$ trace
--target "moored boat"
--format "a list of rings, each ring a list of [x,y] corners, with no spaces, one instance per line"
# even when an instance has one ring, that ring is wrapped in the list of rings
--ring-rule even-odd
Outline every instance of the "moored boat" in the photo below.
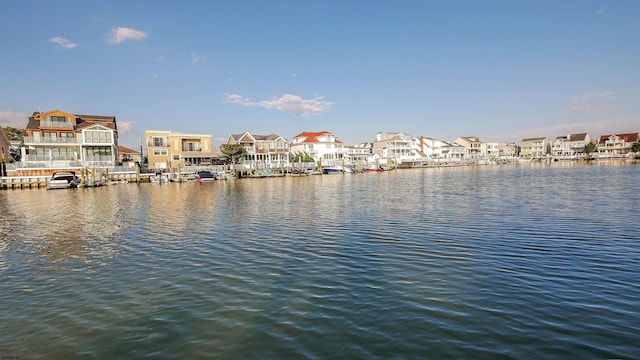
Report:
[[[323,168],[323,173],[326,174],[341,174],[352,173],[352,171],[350,168],[341,166],[332,166],[334,167],[329,167]]]
[[[215,179],[215,177],[211,171],[206,170],[202,170],[197,172],[197,177],[198,175],[197,181],[200,182],[214,181]]]
[[[51,177],[47,182],[46,189],[50,190],[53,189],[60,189],[77,188],[80,183],[80,178],[76,175],[74,171],[59,171],[53,173]]]
[[[365,172],[382,172],[383,170],[382,168],[378,166],[373,165],[366,168],[365,167]]]

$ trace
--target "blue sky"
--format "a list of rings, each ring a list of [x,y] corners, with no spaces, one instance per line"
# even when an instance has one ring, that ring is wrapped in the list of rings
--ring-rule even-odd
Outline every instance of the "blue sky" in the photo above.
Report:
[[[231,132],[275,133],[289,139],[302,131],[331,131],[347,144],[374,140],[378,131],[399,131],[451,141],[460,136],[478,136],[484,142],[505,141],[520,142],[521,138],[588,132],[592,138],[605,134],[640,131],[640,1],[543,0],[473,1],[184,1],[62,1],[0,0],[0,126],[25,127],[29,113],[58,109],[77,114],[117,116],[121,145],[136,147],[145,130],[172,130],[177,132],[211,134],[215,145],[224,142]]]

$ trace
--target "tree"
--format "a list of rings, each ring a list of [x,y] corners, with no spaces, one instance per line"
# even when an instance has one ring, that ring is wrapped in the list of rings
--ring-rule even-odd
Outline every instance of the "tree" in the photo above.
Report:
[[[19,129],[11,127],[4,127],[3,130],[10,141],[22,141],[23,139],[26,135],[26,129]]]
[[[227,163],[235,164],[239,160],[243,158],[247,155],[247,150],[243,145],[239,144],[222,144],[220,147],[221,152],[225,157]]]
[[[639,152],[640,152],[640,142],[636,142],[632,144],[632,151],[636,153]]]
[[[306,152],[298,152],[291,158],[292,162],[314,162],[314,159]]]
[[[593,142],[588,142],[590,143],[586,144],[584,150],[587,156],[587,160],[591,160],[591,153],[593,153],[597,151],[597,147],[595,143]]]

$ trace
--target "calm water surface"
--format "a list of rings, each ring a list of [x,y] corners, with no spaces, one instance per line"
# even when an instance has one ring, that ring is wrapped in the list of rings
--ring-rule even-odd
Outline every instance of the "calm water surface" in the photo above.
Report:
[[[640,224],[639,165],[553,165],[499,166],[407,170],[370,174],[251,179],[205,183],[120,185],[93,189],[1,191],[0,197],[0,356],[24,359],[116,358],[323,359],[497,358],[636,359],[640,357]]]

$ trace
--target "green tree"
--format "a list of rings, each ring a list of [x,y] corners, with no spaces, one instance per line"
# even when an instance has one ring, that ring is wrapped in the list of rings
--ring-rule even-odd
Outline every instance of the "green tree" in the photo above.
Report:
[[[636,152],[640,152],[640,142],[636,142],[632,144],[632,151],[638,153]]]
[[[292,162],[314,162],[314,159],[306,152],[298,152],[291,158]]]
[[[593,142],[588,142],[590,143],[586,144],[584,150],[587,156],[586,156],[588,160],[591,160],[591,154],[597,151],[597,147],[595,143]]]
[[[23,139],[26,135],[26,129],[20,129],[9,127],[3,127],[3,130],[10,141],[22,141]]]
[[[243,145],[239,144],[222,144],[220,147],[221,152],[225,157],[227,163],[235,164],[239,160],[243,158],[247,155],[247,150]]]

